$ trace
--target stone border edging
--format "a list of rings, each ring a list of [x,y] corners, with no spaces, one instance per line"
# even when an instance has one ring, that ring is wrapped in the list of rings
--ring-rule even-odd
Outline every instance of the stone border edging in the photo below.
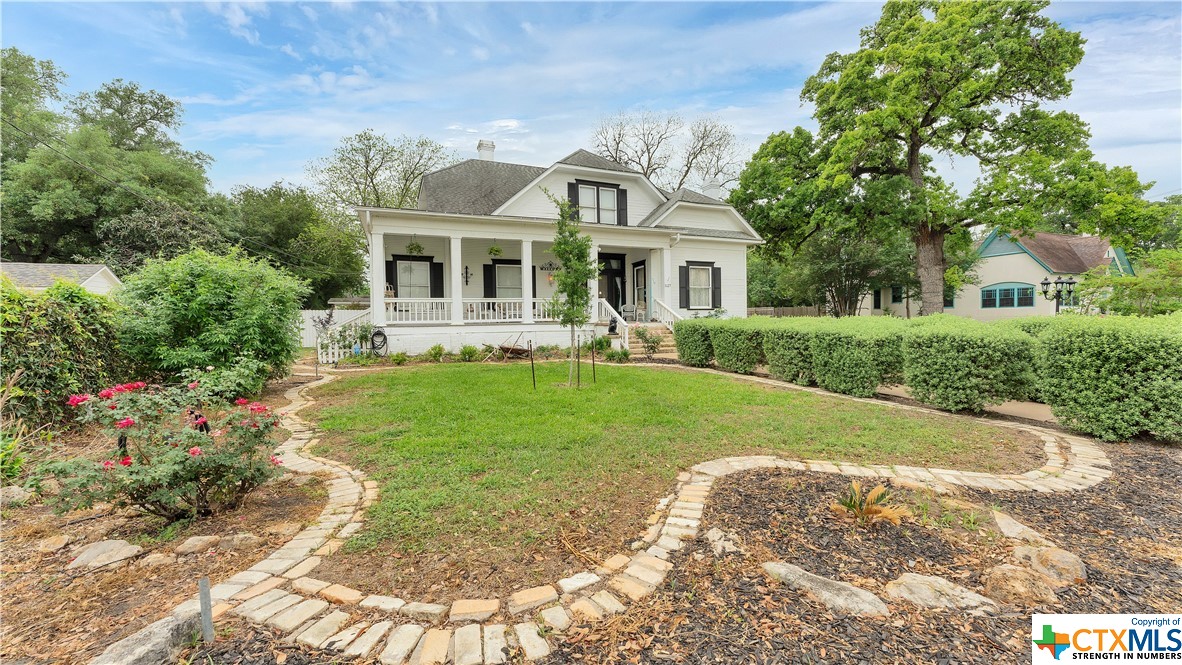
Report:
[[[342,540],[326,541],[312,558],[301,545],[302,558],[292,558],[291,542],[248,571],[231,578],[226,584],[257,579],[252,585],[227,595],[224,584],[220,608],[287,633],[287,640],[361,657],[376,656],[383,665],[443,663],[449,659],[456,665],[508,662],[504,649],[520,647],[528,661],[545,658],[551,651],[545,631],[563,631],[577,620],[601,621],[654,592],[673,567],[668,558],[697,535],[706,499],[716,478],[756,468],[784,468],[909,482],[939,490],[941,486],[956,485],[998,491],[1066,492],[1091,487],[1112,475],[1106,455],[1093,442],[1038,426],[973,417],[976,422],[1032,432],[1041,437],[1048,460],[1041,468],[1021,474],[995,474],[895,465],[865,465],[820,460],[787,460],[772,456],[727,457],[700,463],[678,476],[674,492],[658,501],[648,528],[633,545],[635,555],[616,554],[601,566],[546,585],[509,594],[502,610],[502,599],[459,599],[448,605],[406,601],[389,596],[371,595],[306,576],[316,566],[307,562],[334,551]],[[303,421],[290,415],[292,437],[279,448],[294,471],[334,470],[337,480],[355,483],[363,475],[336,462],[317,457],[303,458],[298,453],[316,441]],[[965,417],[923,407],[836,394],[820,389],[703,368],[686,368],[899,409],[956,417]],[[349,522],[337,535],[344,538],[361,528],[362,513],[329,506],[320,518],[334,527]],[[332,380],[330,373],[325,378],[287,391],[294,411],[312,401],[299,393]],[[372,623],[364,620],[349,626],[351,615],[335,607],[353,606],[386,619]],[[522,620],[512,626],[487,622],[498,614]],[[376,499],[376,485],[367,481],[363,508]],[[342,487],[330,494],[330,499],[357,495]],[[665,364],[634,363],[639,366],[673,367]],[[281,571],[271,574],[272,559]],[[994,515],[999,524],[1009,517]],[[312,534],[313,541],[328,534]]]
[[[301,569],[312,570],[320,561],[319,557],[336,551],[348,537],[361,528],[362,511],[377,499],[377,483],[366,480],[363,473],[338,462],[302,454],[315,443],[311,427],[294,413],[315,401],[302,394],[305,389],[323,385],[335,379],[335,375],[327,374],[321,379],[294,387],[283,394],[291,403],[281,411],[281,426],[292,435],[274,451],[286,468],[299,473],[328,473],[328,503],[314,524],[297,533],[282,547],[249,568],[212,587],[211,596],[215,617],[231,608],[230,600],[248,590],[268,586],[275,588],[282,586]],[[173,651],[199,629],[199,601],[195,596],[178,606],[166,617],[111,645],[98,656],[90,661],[90,665],[157,665],[171,660]]]

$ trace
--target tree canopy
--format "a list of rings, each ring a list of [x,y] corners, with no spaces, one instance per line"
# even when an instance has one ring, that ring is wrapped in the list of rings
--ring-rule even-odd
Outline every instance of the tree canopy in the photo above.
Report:
[[[397,208],[414,207],[423,175],[457,162],[454,153],[438,142],[423,136],[416,137],[400,136],[392,141],[383,135],[368,129],[357,134],[343,138],[330,156],[315,160],[308,165],[307,174],[315,184],[316,190],[329,204],[343,210],[358,206]]]
[[[1018,231],[1037,227],[1053,217],[1069,217],[1078,231],[1102,234],[1127,247],[1134,234],[1154,229],[1159,219],[1140,197],[1149,188],[1127,167],[1110,168],[1096,161],[1087,146],[1088,126],[1072,112],[1047,110],[1042,104],[1063,99],[1071,92],[1070,73],[1083,57],[1084,39],[1041,14],[1047,0],[1016,0],[1008,2],[956,2],[893,0],[885,4],[879,21],[861,31],[860,48],[851,54],[831,53],[803,88],[802,99],[812,102],[828,154],[815,187],[823,198],[829,191],[892,189],[907,214],[878,217],[882,222],[906,228],[915,244],[923,314],[942,311],[945,267],[944,237],[954,230],[982,225]],[[972,192],[962,197],[934,174],[933,157],[974,160],[982,172]]]
[[[647,112],[623,113],[601,120],[592,137],[594,150],[602,156],[640,172],[658,185],[671,191],[690,186],[701,189],[711,182],[720,186],[730,183],[737,177],[739,163],[736,138],[731,127],[712,117],[700,117],[688,124],[679,114]]]

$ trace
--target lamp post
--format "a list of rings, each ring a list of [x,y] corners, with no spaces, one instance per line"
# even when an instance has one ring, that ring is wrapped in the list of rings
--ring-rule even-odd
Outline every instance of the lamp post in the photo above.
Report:
[[[1048,276],[1040,283],[1042,296],[1048,300],[1054,300],[1055,304],[1055,314],[1059,313],[1061,302],[1065,299],[1070,300],[1074,292],[1076,281],[1070,277],[1066,279],[1059,277],[1052,283]],[[1050,288],[1054,286],[1053,290]]]

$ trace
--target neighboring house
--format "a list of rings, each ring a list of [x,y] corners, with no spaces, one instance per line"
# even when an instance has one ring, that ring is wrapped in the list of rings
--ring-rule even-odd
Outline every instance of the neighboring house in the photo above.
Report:
[[[1056,303],[1042,296],[1040,283],[1045,279],[1072,278],[1078,281],[1082,274],[1098,266],[1106,266],[1120,274],[1134,274],[1125,252],[1104,238],[1040,232],[1015,236],[995,230],[982,240],[977,250],[982,258],[975,269],[978,284],[965,285],[952,299],[945,299],[945,313],[986,321],[1025,316],[1056,314]],[[904,316],[909,310],[912,315],[918,315],[920,302],[910,302],[902,287],[887,287],[868,295],[860,304],[859,315],[879,315],[887,313]],[[1064,301],[1063,308],[1074,304]]]
[[[0,273],[12,281],[17,287],[35,292],[43,291],[59,280],[77,283],[89,292],[99,294],[107,294],[122,283],[107,266],[100,264],[25,263],[4,261],[0,263]]]
[[[424,176],[416,209],[358,208],[357,213],[370,245],[370,318],[389,338],[388,349],[418,353],[439,342],[452,351],[465,344],[569,344],[569,332],[556,323],[546,305],[554,294],[553,275],[559,264],[551,251],[558,209],[546,194],[569,198],[580,210],[582,230],[592,237],[592,253],[604,267],[592,293],[599,298],[593,308],[592,325],[611,319],[665,322],[723,309],[731,316],[745,316],[747,248],[763,241],[735,209],[719,199],[721,192],[663,191],[638,172],[580,149],[547,168],[494,161],[492,142],[479,142],[480,159],[471,159]]]

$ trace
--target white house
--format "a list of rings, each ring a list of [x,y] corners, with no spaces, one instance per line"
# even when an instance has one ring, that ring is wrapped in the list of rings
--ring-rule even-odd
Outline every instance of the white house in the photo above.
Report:
[[[1124,251],[1103,238],[1040,232],[1015,236],[995,230],[983,239],[977,249],[981,259],[975,271],[978,283],[964,286],[954,297],[944,301],[945,313],[986,321],[1036,315],[1051,315],[1057,312],[1056,301],[1044,298],[1041,291],[1041,281],[1072,278],[1078,281],[1082,274],[1098,266],[1105,266],[1121,274],[1133,275],[1133,269]],[[920,302],[910,302],[902,287],[887,287],[867,295],[860,304],[859,315],[881,315],[887,313],[903,316],[908,312],[917,316]],[[1059,304],[1064,307],[1072,305],[1066,299]]]
[[[25,263],[4,261],[0,263],[0,273],[12,281],[17,287],[34,292],[40,292],[46,290],[59,280],[77,283],[89,292],[99,294],[107,294],[122,283],[108,267],[102,264]]]
[[[358,208],[357,213],[369,241],[371,275],[369,320],[387,334],[389,351],[421,352],[438,342],[453,351],[466,344],[569,344],[569,332],[557,325],[546,305],[554,294],[552,279],[558,264],[551,250],[558,210],[548,196],[567,197],[579,207],[582,229],[591,236],[602,271],[593,292],[599,294],[592,319],[600,324],[616,317],[624,337],[630,321],[665,323],[722,309],[732,316],[746,315],[746,250],[762,240],[734,208],[718,199],[720,192],[663,191],[639,173],[582,149],[547,167],[496,162],[492,142],[480,141],[479,156],[424,176],[416,209]]]

